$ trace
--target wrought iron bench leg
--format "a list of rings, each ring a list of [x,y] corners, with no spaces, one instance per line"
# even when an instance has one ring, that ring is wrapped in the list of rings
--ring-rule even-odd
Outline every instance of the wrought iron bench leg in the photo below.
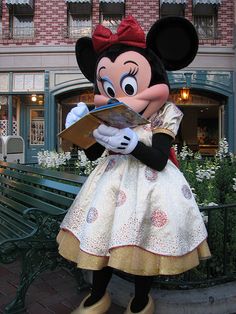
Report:
[[[55,252],[49,252],[42,249],[32,248],[31,249],[22,251],[22,272],[21,270],[19,285],[17,289],[16,296],[5,308],[3,312],[7,314],[20,313],[25,310],[25,299],[26,293],[29,287],[34,280],[39,274],[48,269],[54,269],[57,265],[55,258]]]

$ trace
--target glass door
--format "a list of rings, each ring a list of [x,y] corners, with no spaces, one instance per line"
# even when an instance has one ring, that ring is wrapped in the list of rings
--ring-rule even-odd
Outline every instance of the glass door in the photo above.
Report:
[[[43,107],[35,106],[36,107],[30,106],[27,109],[27,124],[26,128],[27,132],[26,156],[27,163],[37,163],[37,155],[39,151],[44,150],[45,136],[45,124],[44,111]]]

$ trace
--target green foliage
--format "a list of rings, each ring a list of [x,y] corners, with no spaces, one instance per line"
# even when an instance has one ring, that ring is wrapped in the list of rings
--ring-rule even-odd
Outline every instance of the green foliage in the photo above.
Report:
[[[228,150],[228,144],[224,138],[219,145],[219,150],[214,157],[203,158],[199,158],[199,153],[197,157],[192,153],[186,153],[188,150],[184,147],[184,153],[180,152],[178,156],[180,164],[180,170],[183,172],[191,187],[199,206],[205,206],[204,210],[202,214],[208,230],[208,241],[212,254],[212,258],[205,263],[201,263],[196,269],[190,271],[188,280],[195,281],[199,281],[203,283],[211,282],[216,283],[219,279],[222,283],[222,280],[228,281],[236,278],[236,207],[232,206],[225,209],[223,205],[236,203],[236,158]]]
[[[195,196],[197,202],[200,206],[204,206],[216,204],[226,204],[236,202],[236,187],[235,183],[236,173],[236,158],[231,154],[229,154],[223,158],[220,158],[216,153],[216,156],[205,158],[195,158],[195,155],[189,156],[184,157],[186,158],[181,158],[181,153],[178,157],[180,164],[180,169],[189,183]]]

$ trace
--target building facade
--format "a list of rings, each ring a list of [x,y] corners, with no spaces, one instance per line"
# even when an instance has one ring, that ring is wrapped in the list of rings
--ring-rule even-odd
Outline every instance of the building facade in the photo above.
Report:
[[[101,23],[115,31],[121,19],[126,16],[133,15],[138,21],[146,32],[156,20],[166,16],[176,15],[183,16],[191,21],[195,26],[198,33],[200,45],[196,59],[186,68],[179,71],[168,73],[171,87],[171,98],[185,114],[176,141],[180,146],[185,143],[194,150],[209,155],[213,154],[217,148],[219,139],[223,137],[227,138],[231,151],[236,152],[236,135],[235,124],[236,112],[235,85],[236,71],[235,40],[236,8],[233,0],[158,0],[154,1],[120,0],[0,0],[0,129],[1,135],[19,135],[24,138],[26,150],[26,163],[35,162],[38,150],[67,150],[71,149],[71,144],[58,138],[57,134],[64,128],[65,118],[70,109],[80,101],[84,101],[89,105],[93,106],[93,88],[91,83],[87,81],[78,68],[75,56],[75,43],[78,38],[84,36],[91,36],[94,26]],[[190,95],[179,94],[185,87]]]

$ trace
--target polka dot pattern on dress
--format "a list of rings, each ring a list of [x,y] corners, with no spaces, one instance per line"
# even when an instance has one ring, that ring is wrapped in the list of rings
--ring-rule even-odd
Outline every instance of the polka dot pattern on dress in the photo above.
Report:
[[[125,192],[121,190],[120,189],[117,193],[116,206],[117,207],[122,206],[126,201],[126,197],[127,199]]]
[[[116,163],[115,159],[110,159],[105,170],[106,172],[110,170],[114,167]]]
[[[151,131],[151,124],[150,123],[142,126],[145,131]]]
[[[151,215],[151,222],[153,226],[160,228],[166,225],[168,221],[168,219],[167,215],[164,211],[157,209],[158,210],[154,210]]]
[[[145,176],[148,181],[155,181],[157,179],[158,173],[157,171],[148,167],[145,169]]]
[[[192,194],[190,189],[187,185],[183,185],[182,188],[182,192],[185,198],[187,199],[191,199],[192,198]]]
[[[87,223],[93,223],[98,217],[98,211],[95,207],[91,207],[88,212],[86,219]]]

